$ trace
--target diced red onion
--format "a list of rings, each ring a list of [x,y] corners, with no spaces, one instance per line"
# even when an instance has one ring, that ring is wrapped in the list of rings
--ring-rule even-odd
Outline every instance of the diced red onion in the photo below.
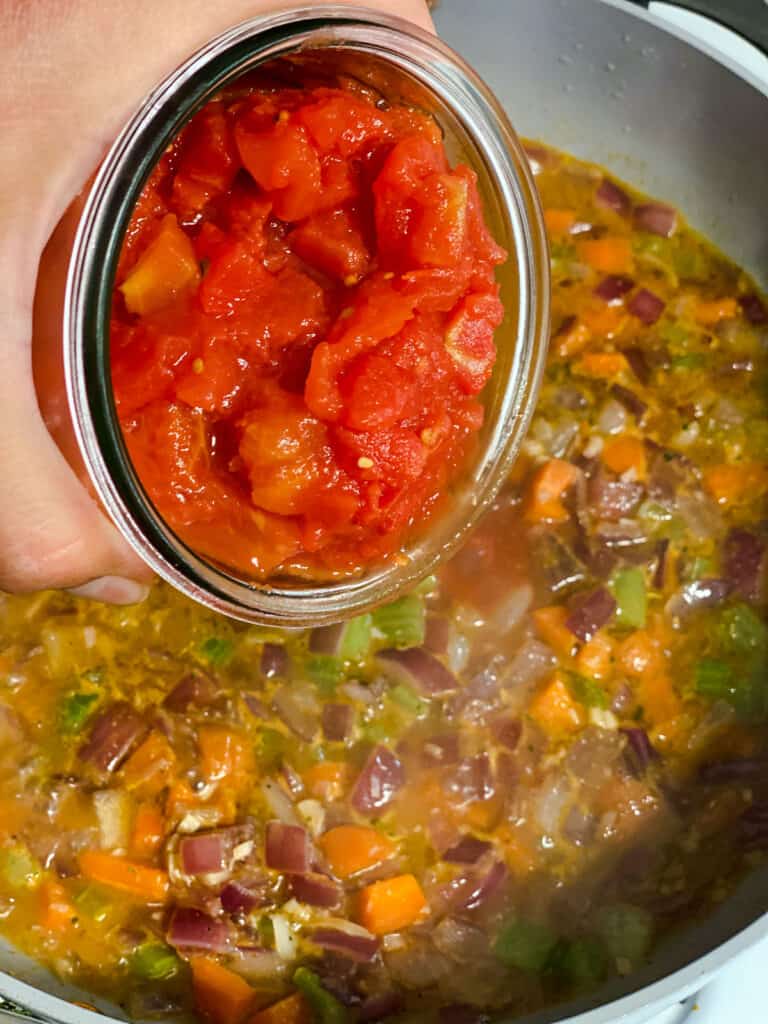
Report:
[[[494,739],[500,744],[508,749],[513,751],[517,748],[522,732],[522,724],[519,718],[508,715],[502,715],[491,722],[491,731]]]
[[[248,913],[254,909],[267,905],[271,902],[269,894],[268,883],[265,879],[253,881],[235,880],[227,882],[219,894],[219,898],[223,909],[228,913]]]
[[[349,736],[352,730],[354,711],[351,705],[342,703],[327,703],[323,705],[322,718],[322,728],[325,739],[332,742],[338,742],[346,740]]]
[[[308,688],[301,689],[294,685],[285,684],[276,690],[273,697],[273,706],[282,721],[300,738],[309,741],[315,737],[319,722],[319,706],[315,694]]]
[[[310,847],[307,833],[304,827],[285,824],[279,821],[271,821],[267,823],[265,842],[265,861],[268,867],[284,873],[306,874],[310,869]]]
[[[312,935],[312,939],[315,943],[323,948],[340,954],[358,963],[370,962],[377,954],[381,941],[374,935],[361,928],[348,931],[338,928],[322,927],[315,929]]]
[[[717,606],[723,602],[730,592],[730,587],[727,581],[720,579],[704,579],[690,583],[671,597],[665,607],[665,614],[670,618],[684,618],[694,611],[704,608]]]
[[[631,201],[627,193],[609,179],[605,177],[597,190],[595,198],[597,205],[610,209],[622,215],[627,215],[631,211],[632,205]]]
[[[140,714],[127,702],[117,702],[98,715],[91,729],[88,741],[80,748],[79,755],[81,760],[92,763],[95,767],[103,771],[113,772],[117,770],[147,731],[147,724]]]
[[[599,518],[615,521],[632,515],[642,500],[644,493],[644,488],[641,483],[612,477],[601,470],[589,481],[589,499],[592,509]]]
[[[623,432],[627,423],[627,411],[624,405],[614,398],[610,398],[604,405],[600,411],[596,424],[597,430],[602,433],[607,434],[615,434]]]
[[[507,673],[503,681],[504,687],[523,687],[536,682],[540,679],[551,669],[555,662],[555,657],[551,649],[536,639],[529,639],[522,644],[512,659]]]
[[[487,753],[481,753],[472,757],[466,758],[456,764],[445,776],[442,783],[444,791],[456,802],[464,803],[487,800],[495,794],[494,778],[490,758]]]
[[[666,205],[657,203],[649,203],[635,207],[634,216],[634,223],[636,228],[666,238],[670,237],[675,231],[677,223],[677,210]]]
[[[276,978],[284,966],[284,962],[276,951],[253,945],[238,945],[236,959],[233,965],[236,972],[250,981],[258,981]]]
[[[369,997],[361,1005],[358,1012],[358,1019],[361,1024],[372,1024],[393,1016],[401,1012],[405,1005],[403,997],[400,993],[391,991]]]
[[[256,718],[264,720],[268,718],[271,713],[265,702],[261,699],[251,694],[245,694],[244,699],[245,703],[249,710]]]
[[[222,952],[229,948],[229,930],[225,921],[217,920],[197,908],[191,907],[179,907],[174,910],[169,923],[166,939],[170,945],[180,949],[203,949]]]
[[[611,394],[639,421],[643,418],[648,408],[647,404],[632,391],[619,384],[613,384],[611,388]]]
[[[453,1004],[453,1005],[442,1007],[438,1013],[438,1020],[439,1024],[486,1024],[491,1019],[484,1013],[476,1007],[472,1007],[464,1004]]]
[[[290,880],[291,893],[298,901],[309,905],[331,909],[338,908],[343,900],[343,892],[339,884],[325,875],[318,873],[312,872],[310,873],[293,875]]]
[[[574,806],[566,815],[561,832],[570,842],[579,847],[588,845],[594,837],[596,829],[597,821],[594,815],[578,806]]]
[[[537,529],[531,533],[533,562],[541,583],[555,596],[571,590],[586,580],[587,574],[585,565],[576,555],[572,548],[551,529]]]
[[[652,579],[652,585],[654,589],[662,591],[665,585],[667,560],[670,542],[668,538],[661,538],[656,545],[656,563]]]
[[[507,879],[507,870],[505,864],[500,861],[496,861],[487,872],[481,875],[466,876],[457,887],[456,895],[453,901],[454,908],[469,911],[477,909],[494,897]]]
[[[650,380],[651,370],[643,350],[638,347],[631,347],[623,349],[623,353],[634,375],[644,386],[648,384]]]
[[[643,777],[651,763],[659,757],[655,750],[646,731],[638,727],[620,729],[621,733],[627,738],[627,747],[625,753],[628,766],[634,775],[639,778]]]
[[[451,620],[443,616],[429,615],[426,620],[424,645],[431,653],[442,655],[447,654],[452,631]]]
[[[571,611],[565,623],[566,627],[578,638],[585,642],[590,641],[598,630],[608,623],[616,611],[616,602],[612,594],[604,587],[599,587],[580,600]]]
[[[730,530],[725,540],[723,555],[723,570],[725,579],[729,582],[733,590],[747,601],[756,601],[760,599],[763,588],[766,549],[763,541],[752,532],[738,527]]]
[[[304,791],[304,786],[302,778],[298,773],[287,761],[283,761],[281,765],[281,774],[287,788],[291,796],[295,799],[302,795]]]
[[[442,859],[450,863],[469,864],[474,864],[492,848],[491,843],[468,834],[462,837],[457,843],[442,854]]]
[[[293,804],[280,784],[274,779],[267,778],[261,784],[261,790],[274,816],[286,824],[299,825],[300,821]]]
[[[353,807],[363,814],[370,814],[383,808],[391,802],[405,782],[405,771],[402,763],[393,752],[386,747],[380,745],[373,750],[358,777],[353,788],[350,799]]]
[[[647,326],[651,326],[656,323],[662,314],[666,305],[663,300],[648,290],[643,288],[637,291],[628,302],[627,307],[629,312]]]
[[[309,641],[309,648],[312,653],[333,656],[339,656],[343,644],[346,628],[346,624],[343,622],[315,628],[311,631]]]
[[[617,302],[630,292],[633,288],[635,284],[633,279],[624,275],[609,275],[602,280],[594,290],[594,295],[609,304]]]
[[[746,319],[753,325],[762,325],[768,323],[768,312],[765,305],[757,295],[751,294],[742,297],[739,301],[741,308]]]
[[[284,677],[287,675],[290,663],[288,652],[282,644],[269,643],[265,643],[262,649],[260,664],[260,673],[265,678]]]
[[[700,780],[706,784],[757,783],[768,783],[768,758],[761,757],[712,762],[703,766],[700,771]]]
[[[183,713],[191,707],[206,707],[213,703],[218,695],[218,687],[211,677],[197,673],[185,675],[166,697],[163,703],[168,710],[178,713]]]
[[[424,695],[430,697],[442,695],[458,689],[458,682],[455,676],[435,657],[423,648],[410,648],[405,650],[391,649],[380,651],[377,657],[387,672],[398,679],[416,687]]]
[[[634,704],[634,695],[627,683],[622,683],[616,692],[611,703],[610,710],[623,718]]]
[[[193,835],[182,838],[179,844],[179,851],[183,873],[188,875],[211,874],[224,870],[227,860],[224,841],[221,833],[212,833]]]

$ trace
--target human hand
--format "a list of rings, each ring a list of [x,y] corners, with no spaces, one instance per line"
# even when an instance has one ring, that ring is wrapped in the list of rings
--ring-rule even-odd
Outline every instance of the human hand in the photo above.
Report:
[[[0,291],[0,473],[6,497],[0,509],[0,589],[15,593],[47,588],[69,588],[82,595],[116,603],[131,603],[143,598],[151,573],[99,508],[74,471],[75,447],[66,443],[66,432],[55,431],[58,447],[45,425],[38,403],[32,365],[33,310],[36,333],[47,333],[55,348],[59,346],[59,310],[41,299],[35,309],[35,288],[47,244],[42,273],[64,280],[68,244],[78,211],[72,206],[118,131],[151,87],[211,37],[247,18],[294,4],[269,0],[163,0],[112,0],[8,0],[0,6],[0,258],[3,268]],[[370,5],[432,28],[425,0],[369,0]],[[52,428],[66,419],[65,400],[48,354],[35,369],[39,379],[50,376],[56,386],[46,417]]]

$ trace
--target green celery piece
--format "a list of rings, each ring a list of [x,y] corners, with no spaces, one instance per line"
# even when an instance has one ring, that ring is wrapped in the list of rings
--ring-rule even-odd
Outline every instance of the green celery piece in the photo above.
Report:
[[[696,556],[686,568],[685,576],[687,580],[693,581],[700,580],[713,574],[713,563],[711,559],[701,556]]]
[[[509,921],[502,929],[493,946],[494,955],[506,966],[537,973],[543,970],[557,943],[557,938],[545,925],[516,918]]]
[[[672,518],[672,514],[669,510],[659,503],[651,501],[646,501],[639,507],[638,514],[641,518],[648,519],[655,523],[662,523],[667,522]]]
[[[294,972],[292,980],[294,985],[303,995],[313,1010],[317,1024],[348,1024],[350,1018],[348,1010],[329,992],[324,988],[318,975],[306,967],[300,967]]]
[[[625,959],[635,966],[647,956],[653,935],[653,917],[646,909],[629,904],[622,903],[604,907],[598,914],[596,923],[598,932],[611,956],[616,959]]]
[[[643,571],[638,566],[621,569],[615,573],[610,586],[617,603],[616,622],[621,626],[634,629],[642,628],[646,625],[647,599],[645,577]]]
[[[315,654],[308,657],[305,665],[308,676],[316,685],[322,696],[329,697],[333,695],[343,675],[343,664],[340,658],[333,655]]]
[[[733,674],[731,667],[726,663],[716,659],[709,658],[700,660],[696,666],[694,676],[696,693],[714,699],[732,699],[734,693]]]
[[[265,728],[259,733],[256,744],[256,754],[260,765],[269,770],[279,765],[289,745],[289,740],[283,733],[278,730],[270,728]]]
[[[109,913],[111,904],[111,897],[103,890],[97,886],[89,885],[78,893],[74,900],[75,906],[79,912],[84,914],[97,923],[105,920]]]
[[[728,698],[741,718],[751,722],[764,722],[768,716],[768,659],[762,659],[755,664],[751,672],[745,674],[734,688],[732,695]]]
[[[13,846],[0,850],[0,875],[8,886],[13,889],[35,889],[40,882],[42,871],[40,864],[25,846],[19,843]]]
[[[130,969],[134,974],[143,979],[155,981],[167,979],[176,973],[180,965],[179,959],[173,950],[164,943],[157,941],[148,941],[136,948],[130,959]]]
[[[363,661],[369,653],[371,644],[372,617],[369,613],[350,619],[345,623],[339,652],[339,656],[344,660],[355,662]]]
[[[413,589],[412,594],[420,597],[427,596],[434,593],[437,589],[440,581],[436,575],[431,575],[426,577]]]
[[[426,702],[420,698],[414,689],[405,683],[400,683],[392,688],[388,694],[391,699],[406,711],[417,717],[422,717],[428,712],[428,706]]]
[[[412,593],[373,612],[373,625],[384,637],[388,647],[407,648],[420,646],[424,643],[426,619],[424,603]]]
[[[702,353],[689,353],[672,358],[670,364],[671,368],[677,370],[694,370],[702,368],[706,363],[706,356]]]
[[[232,659],[234,652],[234,643],[229,639],[222,637],[212,636],[203,641],[199,647],[199,653],[204,660],[213,666],[217,667],[221,667]]]
[[[64,733],[79,733],[94,710],[99,698],[98,694],[75,692],[65,697],[61,707],[60,716],[61,728]]]
[[[673,352],[687,349],[692,336],[690,328],[686,327],[681,324],[674,321],[666,321],[659,330],[660,337],[671,347]]]
[[[607,974],[608,958],[604,944],[596,937],[582,937],[572,940],[564,940],[557,945],[546,967],[557,974],[564,976],[574,985],[578,987],[591,988],[598,984]]]
[[[609,704],[607,692],[593,679],[574,673],[569,673],[568,677],[569,687],[575,699],[587,707],[596,707],[602,709],[607,709]]]
[[[735,653],[768,652],[768,626],[750,606],[740,603],[729,608],[723,612],[720,622],[720,632],[724,646]]]

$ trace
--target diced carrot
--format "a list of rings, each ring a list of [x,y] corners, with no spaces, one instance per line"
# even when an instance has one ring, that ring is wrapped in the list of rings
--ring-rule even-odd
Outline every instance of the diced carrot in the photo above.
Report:
[[[157,793],[168,785],[173,776],[176,761],[175,754],[166,737],[161,732],[154,730],[130,757],[122,769],[123,782],[128,790],[137,790],[148,796]]]
[[[617,661],[625,673],[632,678],[639,679],[648,674],[655,674],[664,672],[666,665],[663,649],[659,641],[646,630],[637,630],[628,636],[620,645],[617,652]]]
[[[546,209],[544,212],[544,218],[547,231],[550,236],[555,238],[569,235],[577,219],[576,211],[566,209]]]
[[[151,857],[157,850],[161,844],[165,833],[165,819],[161,812],[153,803],[146,802],[139,805],[135,814],[130,843],[130,851],[132,855],[140,857]]]
[[[428,905],[418,881],[412,874],[405,874],[373,883],[362,890],[359,899],[359,918],[362,925],[377,936],[399,931],[414,923],[421,915]]]
[[[540,728],[553,739],[560,739],[580,729],[586,723],[582,706],[576,702],[560,672],[556,671],[545,685],[534,697],[529,708],[529,714]]]
[[[248,1024],[314,1024],[315,1016],[311,1008],[303,996],[299,993],[295,993],[258,1012],[249,1018]]]
[[[204,957],[195,957],[190,961],[195,1008],[204,1019],[216,1024],[240,1024],[244,1019],[255,1002],[257,993],[242,977],[214,960]]]
[[[539,637],[557,653],[565,657],[572,656],[576,644],[576,639],[574,635],[565,625],[569,613],[565,607],[560,605],[544,606],[535,610],[532,615],[535,627]]]
[[[638,700],[643,709],[645,718],[655,724],[668,722],[683,712],[683,703],[674,688],[671,678],[664,672],[645,673],[637,686],[637,692]]]
[[[253,752],[246,737],[232,729],[222,725],[204,725],[198,729],[198,742],[201,754],[201,773],[207,781],[217,781],[225,778],[231,782],[243,782],[253,769]]]
[[[525,510],[525,518],[532,522],[551,521],[564,521],[570,516],[562,501],[564,494],[578,480],[579,472],[570,462],[559,459],[551,459],[535,471],[529,485]]]
[[[126,306],[130,312],[142,315],[154,312],[170,304],[180,293],[197,284],[200,279],[200,269],[191,240],[180,227],[174,215],[169,213],[162,221],[158,235],[146,248],[120,287]]]
[[[580,319],[576,319],[564,330],[553,338],[558,356],[565,358],[576,354],[584,349],[591,339],[593,333],[584,321]]]
[[[150,903],[163,903],[168,896],[169,882],[168,875],[165,871],[147,866],[117,855],[98,851],[86,850],[80,854],[79,861],[81,872],[87,879],[141,898]]]
[[[768,464],[755,462],[751,463],[715,465],[704,470],[703,483],[705,488],[719,505],[737,505],[751,499],[756,499],[768,492]]]
[[[204,800],[184,781],[178,780],[170,786],[165,803],[165,815],[168,820],[174,821],[184,816],[187,812],[204,810],[208,826],[232,823],[236,817],[237,805],[236,791],[231,786],[220,788],[210,797]]]
[[[606,440],[601,453],[602,460],[609,469],[618,474],[623,474],[634,469],[635,479],[639,481],[645,481],[647,473],[647,459],[645,445],[641,438],[625,435]]]
[[[318,839],[318,844],[325,856],[331,869],[338,878],[346,878],[389,859],[396,851],[396,846],[389,838],[373,828],[353,825],[343,825],[331,829]]]
[[[585,643],[576,656],[576,666],[579,673],[590,678],[600,681],[607,679],[611,674],[614,662],[613,645],[609,636],[602,632],[597,632],[589,642]]]
[[[683,712],[673,717],[659,722],[650,730],[649,734],[654,746],[658,748],[665,753],[686,753],[690,758],[690,751],[687,747],[695,726],[695,722],[690,714]],[[691,764],[687,766],[691,769],[695,766]]]
[[[512,873],[518,876],[527,875],[535,869],[538,862],[535,851],[528,845],[518,833],[518,829],[513,829],[507,825],[501,825],[496,832],[496,837],[502,847],[505,862]]]
[[[630,239],[621,237],[607,237],[600,239],[583,240],[577,243],[577,253],[580,260],[597,270],[607,274],[622,274],[631,272],[633,268],[633,259]]]
[[[349,766],[344,762],[321,761],[315,763],[305,772],[303,777],[305,786],[309,794],[322,800],[329,800],[338,799],[342,794],[348,781],[349,773]]]
[[[722,320],[734,318],[738,315],[739,307],[735,298],[724,298],[719,300],[705,301],[700,302],[696,309],[696,318],[698,322],[706,326],[714,326]]]
[[[493,830],[500,820],[503,809],[504,802],[502,794],[497,794],[486,799],[473,801],[461,809],[460,815],[464,824],[470,829],[489,832]]]
[[[627,369],[626,357],[621,352],[590,352],[583,355],[573,366],[573,372],[580,375],[603,379],[607,379],[617,376]]]
[[[60,883],[52,879],[47,879],[42,884],[39,891],[42,904],[42,912],[41,923],[44,929],[49,932],[62,932],[71,926],[75,913],[74,909],[70,903],[65,889]]]
[[[590,332],[598,337],[610,340],[620,335],[628,323],[629,319],[622,305],[609,305],[602,302],[599,307],[588,307],[581,312],[583,320]]]

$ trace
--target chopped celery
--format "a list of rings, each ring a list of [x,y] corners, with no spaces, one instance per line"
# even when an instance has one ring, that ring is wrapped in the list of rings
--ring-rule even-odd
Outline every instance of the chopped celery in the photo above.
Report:
[[[711,559],[700,556],[693,558],[685,570],[685,576],[686,580],[694,581],[703,579],[713,574],[713,564]]]
[[[426,596],[431,594],[437,589],[439,581],[437,575],[430,575],[424,579],[413,589],[412,594],[418,596]]]
[[[234,653],[234,643],[229,639],[223,637],[211,636],[202,642],[199,647],[199,652],[203,659],[215,667],[221,667],[231,660]]]
[[[261,767],[269,770],[279,765],[290,744],[287,736],[278,730],[270,728],[263,728],[258,737],[256,747],[256,756]]]
[[[317,654],[309,656],[306,662],[306,670],[309,677],[316,685],[322,696],[328,697],[333,695],[343,675],[343,664],[340,658],[333,655]]]
[[[9,887],[15,889],[31,889],[36,887],[41,879],[41,866],[24,845],[16,844],[0,850],[0,876]]]
[[[642,961],[649,951],[653,933],[653,917],[647,910],[630,904],[615,904],[603,908],[598,914],[596,925],[598,932],[610,954],[616,959],[624,959],[635,965]]]
[[[373,624],[377,631],[383,635],[388,646],[403,648],[420,646],[424,642],[426,621],[424,604],[419,598],[411,594],[378,609],[373,614]]]
[[[724,611],[720,621],[720,629],[722,641],[727,648],[735,653],[746,653],[754,651],[768,652],[768,627],[752,608],[745,604],[738,604]]]
[[[620,626],[636,629],[644,627],[646,622],[647,601],[646,586],[644,572],[638,567],[622,568],[614,574],[610,587],[617,602],[616,621]]]
[[[496,957],[507,966],[534,972],[541,971],[545,966],[557,943],[557,937],[545,926],[537,923],[516,918],[511,920],[503,927],[494,944],[493,951]]]
[[[607,974],[607,955],[605,947],[599,939],[592,937],[582,937],[572,940],[564,940],[557,945],[550,958],[547,967],[556,973],[565,977],[574,985],[580,987],[592,987],[598,984]]]
[[[695,690],[700,694],[714,699],[723,698],[727,700],[733,696],[734,690],[732,669],[728,664],[715,659],[707,658],[700,661],[697,665],[695,671]]]
[[[105,920],[109,914],[112,903],[111,897],[103,890],[96,886],[88,885],[74,898],[74,903],[79,913],[83,913],[92,920],[99,923]]]
[[[294,985],[303,995],[312,1009],[317,1024],[346,1024],[350,1019],[348,1010],[328,991],[324,988],[318,975],[306,967],[299,967],[294,973],[292,980]]]
[[[371,641],[372,623],[372,617],[369,613],[350,619],[345,623],[338,656],[344,660],[356,662],[362,661],[369,653]]]
[[[389,697],[396,703],[406,711],[418,717],[424,716],[428,710],[428,706],[426,702],[420,698],[414,689],[406,683],[400,683],[392,688],[389,692]]]
[[[659,333],[661,337],[673,351],[686,350],[691,339],[691,331],[686,327],[674,321],[667,321],[660,328]]]
[[[593,679],[574,673],[569,673],[568,680],[570,689],[575,699],[585,706],[606,709],[609,703],[606,691]]]
[[[672,513],[663,505],[657,502],[649,501],[645,501],[640,507],[638,511],[639,516],[657,523],[661,523],[669,521],[672,517]]]
[[[702,368],[706,363],[706,356],[702,353],[689,353],[672,358],[670,364],[673,369],[680,370],[693,370]]]
[[[78,693],[70,693],[64,700],[60,712],[61,730],[67,733],[76,733],[81,730],[94,710],[99,698],[98,694],[92,693]]]
[[[130,967],[132,972],[140,978],[154,981],[167,979],[176,973],[180,965],[179,959],[173,950],[164,943],[157,941],[148,941],[137,947],[130,958]]]

